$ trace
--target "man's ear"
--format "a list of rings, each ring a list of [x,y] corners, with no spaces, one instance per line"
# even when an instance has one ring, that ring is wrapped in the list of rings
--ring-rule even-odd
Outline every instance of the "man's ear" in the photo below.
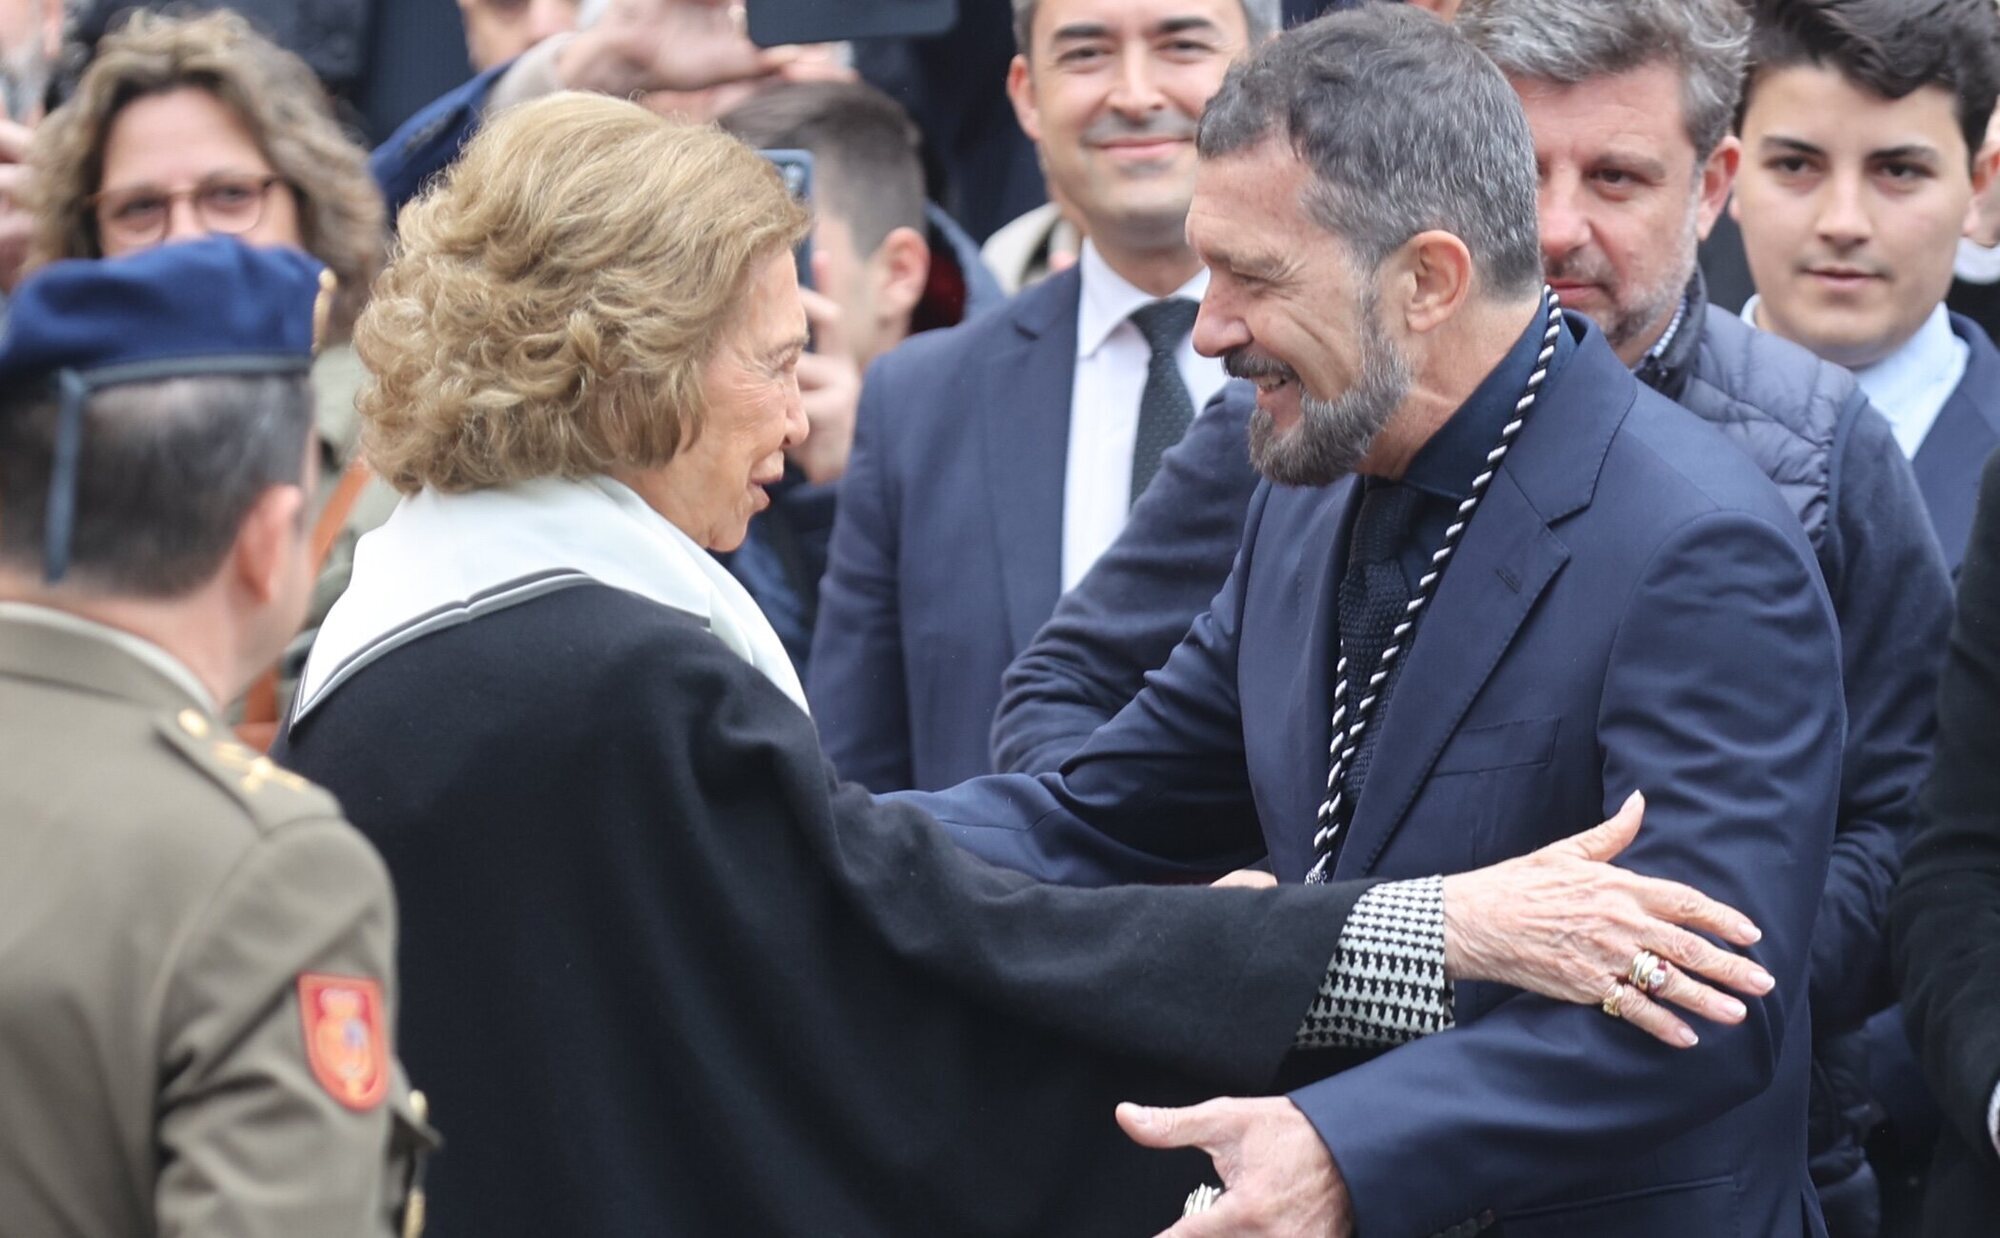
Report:
[[[1468,248],[1458,236],[1444,230],[1431,230],[1413,237],[1387,261],[1396,268],[1390,271],[1392,293],[1400,302],[1399,308],[1411,333],[1427,334],[1451,319],[1470,297],[1475,270]]]
[[[1007,92],[1022,131],[1034,142],[1039,144],[1042,139],[1033,81],[1027,61],[1022,55],[1018,54],[1010,61],[1006,83]]]
[[[877,248],[870,261],[871,275],[876,280],[875,303],[883,315],[901,321],[907,319],[922,296],[928,283],[932,257],[928,241],[915,229],[906,226],[893,229]]]
[[[1721,212],[1730,201],[1734,182],[1740,167],[1742,148],[1740,139],[1729,134],[1721,141],[1700,170],[1697,234],[1700,240],[1707,240]]]
[[[1971,175],[1973,191],[1962,233],[1982,244],[1991,245],[1989,238],[2000,231],[2000,222],[1986,216],[1996,205],[1986,199],[1995,192],[1996,177],[2000,175],[2000,135],[1994,135],[1983,143],[1972,164]]]
[[[284,587],[294,556],[302,553],[301,540],[307,536],[307,498],[300,485],[270,486],[259,495],[241,522],[224,570],[232,576],[232,584],[257,604],[267,604],[277,597]]]

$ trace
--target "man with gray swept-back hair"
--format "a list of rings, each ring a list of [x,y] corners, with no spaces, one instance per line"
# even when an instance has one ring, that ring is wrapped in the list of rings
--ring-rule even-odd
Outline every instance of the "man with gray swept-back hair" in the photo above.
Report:
[[[1570,306],[1597,319],[1628,364],[1637,364],[1675,317],[1693,269],[1694,241],[1712,226],[1740,155],[1730,135],[1744,64],[1749,23],[1737,0],[1631,0],[1614,5],[1562,0],[1546,5],[1508,0],[1471,0],[1460,15],[1460,27],[1514,81],[1563,88],[1647,70],[1654,88],[1652,127],[1682,138],[1690,158],[1660,167],[1607,167],[1595,176],[1610,191],[1625,191],[1631,228],[1609,235],[1581,236],[1571,215],[1544,221],[1545,243],[1549,279]],[[1655,180],[1672,193],[1647,193]]]
[[[1141,1144],[1208,1150],[1228,1188],[1211,1210],[1174,1228],[1172,1238],[1228,1234],[1614,1233],[1629,1238],[1739,1233],[1794,1238],[1823,1233],[1805,1169],[1808,941],[1820,901],[1839,790],[1843,725],[1838,638],[1804,529],[1766,477],[1693,414],[1643,387],[1589,319],[1565,314],[1539,278],[1534,139],[1510,84],[1460,33],[1406,6],[1374,5],[1293,28],[1233,69],[1204,116],[1188,238],[1211,272],[1193,340],[1257,389],[1249,455],[1265,479],[1250,499],[1234,569],[1145,689],[1049,774],[989,778],[916,800],[988,860],[1073,885],[1198,878],[1263,857],[1277,882],[1389,877],[1401,890],[1357,909],[1338,945],[1343,957],[1380,960],[1384,985],[1328,998],[1321,1037],[1335,1072],[1278,1100],[1226,1099],[1188,1110],[1119,1113]],[[1421,896],[1422,880],[1473,859],[1519,854],[1644,792],[1646,822],[1624,865],[1719,885],[1765,932],[1754,955],[1774,980],[1761,999],[1698,1010],[1700,1033],[1665,1014],[1688,942],[1618,937],[1631,967],[1579,980],[1604,1011],[1559,1011],[1508,986],[1459,985],[1428,942],[1478,911],[1479,898]],[[1159,526],[1206,496],[1177,472],[1138,514]],[[1691,1052],[1666,1052],[1622,1021]]]
[[[1860,1144],[1871,1108],[1859,1025],[1891,1002],[1885,912],[1928,762],[1938,660],[1950,618],[1951,590],[1917,483],[1887,424],[1847,373],[1708,304],[1695,253],[1730,193],[1741,152],[1734,125],[1749,33],[1749,19],[1737,0],[1470,0],[1459,26],[1514,82],[1533,130],[1541,179],[1541,232],[1546,275],[1568,304],[1597,317],[1641,379],[1711,421],[1780,485],[1811,538],[1842,629],[1849,728],[1836,844],[1812,951],[1811,1002],[1818,1058],[1811,1108],[1812,1170],[1833,1236],[1874,1235],[1879,1191]]]

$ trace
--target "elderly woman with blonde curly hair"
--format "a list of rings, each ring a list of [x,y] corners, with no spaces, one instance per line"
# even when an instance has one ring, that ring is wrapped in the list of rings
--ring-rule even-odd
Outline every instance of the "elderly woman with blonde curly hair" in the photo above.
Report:
[[[400,243],[355,333],[370,378],[360,400],[368,458],[406,497],[358,549],[353,584],[323,626],[280,757],[333,790],[388,863],[404,909],[402,1049],[453,1139],[430,1180],[438,1234],[1134,1235],[1164,1226],[1205,1171],[1199,1155],[1140,1150],[1111,1121],[1118,1099],[1177,1104],[1222,1092],[1266,1093],[1353,962],[1336,951],[1349,911],[1377,882],[1258,889],[1045,887],[972,858],[929,816],[840,783],[823,760],[798,682],[768,622],[706,551],[733,547],[805,426],[794,369],[808,339],[791,252],[808,220],[756,153],[711,129],[676,126],[624,101],[562,94],[503,113],[402,219]],[[1449,979],[1518,977],[1522,955],[1576,970],[1608,965],[1587,927],[1686,900],[1661,918],[1722,930],[1741,918],[1685,890],[1609,868],[1630,820],[1469,877],[1591,914],[1588,924],[1491,923],[1485,962],[1446,951]]]

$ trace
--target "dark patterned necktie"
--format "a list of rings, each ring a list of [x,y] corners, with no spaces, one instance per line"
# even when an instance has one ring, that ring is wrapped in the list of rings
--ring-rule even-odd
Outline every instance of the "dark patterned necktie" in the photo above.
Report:
[[[1150,353],[1133,454],[1130,500],[1134,504],[1158,470],[1161,456],[1181,439],[1193,417],[1192,401],[1177,362],[1179,347],[1191,329],[1198,311],[1198,302],[1178,297],[1151,302],[1132,313],[1131,320],[1146,340]]]
[[[1372,708],[1373,721],[1361,735],[1361,747],[1350,758],[1344,780],[1339,825],[1327,848],[1336,852],[1360,799],[1387,706],[1387,694],[1394,683],[1394,673],[1377,688],[1368,687],[1397,624],[1404,619],[1413,593],[1396,555],[1408,533],[1419,494],[1409,486],[1392,483],[1367,483],[1350,538],[1347,567],[1342,580],[1337,612],[1341,656],[1347,660],[1348,701],[1353,704],[1373,694],[1380,697]]]

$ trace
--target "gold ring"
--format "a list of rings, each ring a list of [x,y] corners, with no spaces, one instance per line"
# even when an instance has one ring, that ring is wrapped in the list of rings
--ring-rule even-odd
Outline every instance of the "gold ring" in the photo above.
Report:
[[[1614,979],[1607,989],[1600,1007],[1606,1015],[1615,1019],[1622,1018],[1622,1002],[1626,983],[1621,979]]]
[[[1666,983],[1668,976],[1660,958],[1649,950],[1642,949],[1636,952],[1627,976],[1632,985],[1647,993],[1655,992]]]
[[[1183,1217],[1211,1210],[1220,1198],[1222,1189],[1204,1183],[1189,1194],[1184,1202]]]

